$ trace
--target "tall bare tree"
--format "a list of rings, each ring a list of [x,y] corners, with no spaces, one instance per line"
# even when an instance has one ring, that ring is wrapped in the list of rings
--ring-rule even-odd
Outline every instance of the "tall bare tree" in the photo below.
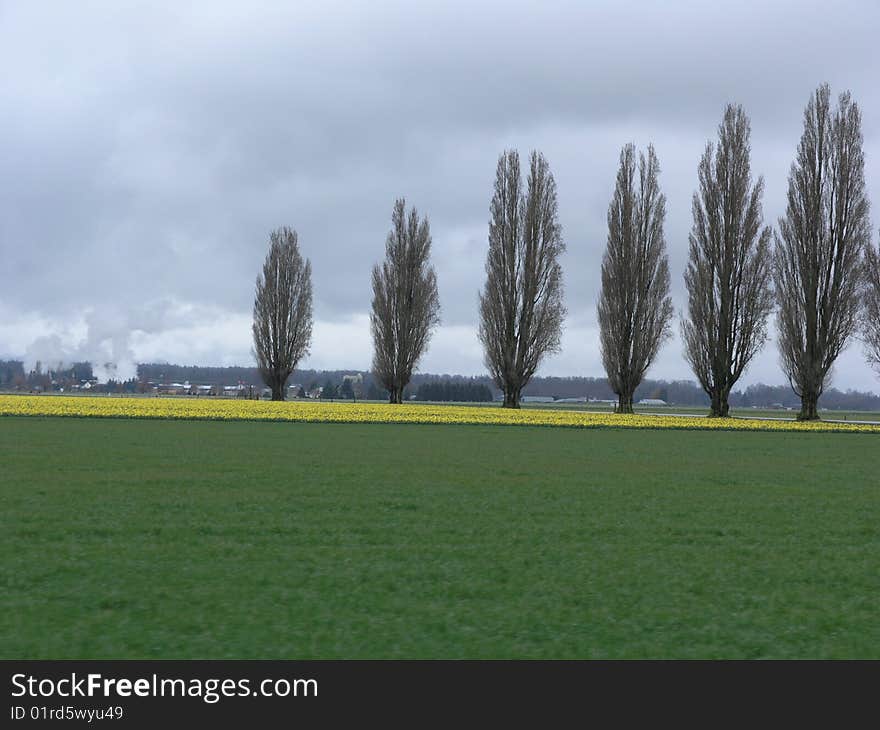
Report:
[[[699,191],[694,193],[692,204],[693,225],[689,237],[689,260],[685,276],[688,298],[687,316],[682,319],[682,333],[686,357],[703,389],[711,399],[711,417],[729,416],[729,393],[767,339],[766,323],[773,306],[773,296],[770,284],[771,256],[770,246],[771,229],[763,226],[762,209],[763,177],[752,184],[750,165],[750,123],[741,105],[728,105],[720,125],[717,146],[708,142],[699,167]]]
[[[312,291],[310,262],[300,255],[296,231],[283,227],[270,233],[270,246],[261,274],[257,276],[253,316],[254,355],[263,380],[271,390],[273,402],[284,400],[286,382],[300,360],[308,353],[312,330]]]
[[[664,341],[670,334],[669,323],[674,312],[669,294],[670,279],[664,234],[665,196],[661,193],[658,180],[659,164],[653,146],[649,146],[647,158],[641,154],[637,165],[634,145],[628,144],[622,149],[615,190],[608,212],[608,238],[602,264],[602,283],[598,305],[601,353],[610,386],[618,396],[618,413],[633,413],[633,395]]]
[[[833,364],[856,330],[858,322],[863,251],[870,242],[869,206],[865,189],[860,111],[847,92],[839,95],[837,109],[832,109],[830,87],[826,84],[819,87],[810,99],[804,114],[804,130],[790,174],[786,216],[779,221],[779,232],[775,240],[774,273],[778,299],[778,341],[782,366],[793,389],[802,401],[799,419],[818,420],[818,400],[824,390]]]
[[[387,235],[385,259],[381,266],[375,265],[372,272],[373,296],[371,318],[371,327],[374,345],[373,372],[388,392],[390,403],[402,403],[403,392],[428,344],[434,328],[440,321],[440,310],[435,271],[430,263],[431,236],[428,220],[419,218],[417,211],[413,207],[407,217],[404,199],[398,199],[393,207],[391,232]]]
[[[562,273],[558,259],[565,249],[558,217],[555,180],[543,155],[533,151],[530,156],[527,189],[523,192],[519,156],[516,151],[506,151],[500,156],[497,167],[494,193],[490,207],[489,244],[486,266],[487,279],[480,297],[480,316],[479,337],[484,347],[485,363],[496,384],[504,393],[504,407],[518,408],[522,391],[546,354],[558,351],[565,310],[562,299]]]
[[[864,296],[863,323],[863,337],[869,362],[880,372],[880,247],[877,251],[868,242],[865,257]]]

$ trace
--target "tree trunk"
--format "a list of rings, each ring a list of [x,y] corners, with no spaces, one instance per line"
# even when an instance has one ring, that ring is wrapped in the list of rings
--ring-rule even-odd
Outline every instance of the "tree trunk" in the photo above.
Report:
[[[729,417],[729,403],[728,399],[729,395],[722,392],[716,392],[711,395],[710,417],[724,418]]]
[[[270,387],[271,387],[271,401],[284,401],[283,383],[273,382]]]
[[[722,406],[720,393],[716,392],[711,394],[710,412],[709,417],[716,418],[722,416],[721,412]]]
[[[517,409],[520,407],[518,390],[512,389],[505,389],[504,395],[503,408],[512,408]]]
[[[403,387],[393,386],[389,391],[389,403],[394,404],[402,404],[403,400]]]
[[[802,406],[797,418],[801,421],[821,420],[819,418],[817,405],[818,401],[818,396],[814,393],[804,393],[802,397]]]
[[[631,394],[620,393],[618,398],[617,413],[622,414],[633,414],[633,395]]]

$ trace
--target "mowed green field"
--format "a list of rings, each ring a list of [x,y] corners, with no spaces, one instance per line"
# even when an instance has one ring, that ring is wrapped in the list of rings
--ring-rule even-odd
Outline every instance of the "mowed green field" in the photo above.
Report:
[[[874,435],[840,434],[599,430],[509,427],[190,422],[0,417],[0,658],[383,658],[880,657],[880,440]]]

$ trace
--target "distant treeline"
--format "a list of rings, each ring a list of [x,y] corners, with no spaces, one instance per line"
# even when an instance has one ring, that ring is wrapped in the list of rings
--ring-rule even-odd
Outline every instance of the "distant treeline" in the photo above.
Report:
[[[138,364],[138,382],[114,383],[99,389],[135,391],[138,384],[184,382],[217,385],[235,385],[239,383],[262,388],[263,383],[255,367],[221,367],[187,366],[159,363]],[[419,373],[414,375],[405,394],[406,400],[415,395],[417,400],[449,401],[490,401],[499,391],[488,376],[473,377]],[[94,377],[90,363],[78,363],[59,369],[39,368],[26,373],[21,360],[0,360],[0,390],[57,390]],[[534,377],[523,395],[562,398],[584,397],[601,400],[616,399],[605,378],[577,377]],[[636,391],[634,399],[659,398],[672,405],[709,407],[708,397],[694,381],[645,380]],[[371,399],[385,399],[387,395],[370,372],[353,370],[305,370],[295,370],[289,382],[303,385],[306,390],[316,385],[341,386],[343,376],[359,373],[364,377],[359,396]],[[755,384],[731,394],[730,402],[733,407],[765,407],[777,405],[798,409],[800,402],[789,386]],[[830,388],[820,399],[820,407],[838,410],[861,410],[880,411],[880,397],[874,393]]]
[[[186,382],[216,385],[234,385],[241,383],[246,385],[263,386],[263,382],[256,368],[236,366],[227,367],[189,366],[162,363],[144,363],[137,366],[138,379],[145,382],[162,383]],[[301,382],[294,377],[291,382]]]
[[[419,385],[416,391],[416,399],[420,401],[461,402],[491,402],[493,398],[493,392],[486,384],[472,381],[448,379],[450,380],[437,380],[425,382]]]
[[[57,387],[67,387],[71,385],[90,380],[94,377],[92,366],[89,362],[80,362],[67,365],[61,364],[54,367],[45,366],[38,361],[32,371],[26,373],[22,361],[18,360],[0,360],[0,387],[7,390],[21,387],[31,389],[38,386],[44,389],[51,389],[53,385]]]

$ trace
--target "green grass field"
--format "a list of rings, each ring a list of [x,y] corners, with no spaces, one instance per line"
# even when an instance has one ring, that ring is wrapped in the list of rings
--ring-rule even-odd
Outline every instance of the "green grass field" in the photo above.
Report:
[[[0,418],[0,658],[16,658],[779,657],[880,657],[880,477],[880,441],[873,435],[596,430],[508,427],[182,422],[30,418]]]

